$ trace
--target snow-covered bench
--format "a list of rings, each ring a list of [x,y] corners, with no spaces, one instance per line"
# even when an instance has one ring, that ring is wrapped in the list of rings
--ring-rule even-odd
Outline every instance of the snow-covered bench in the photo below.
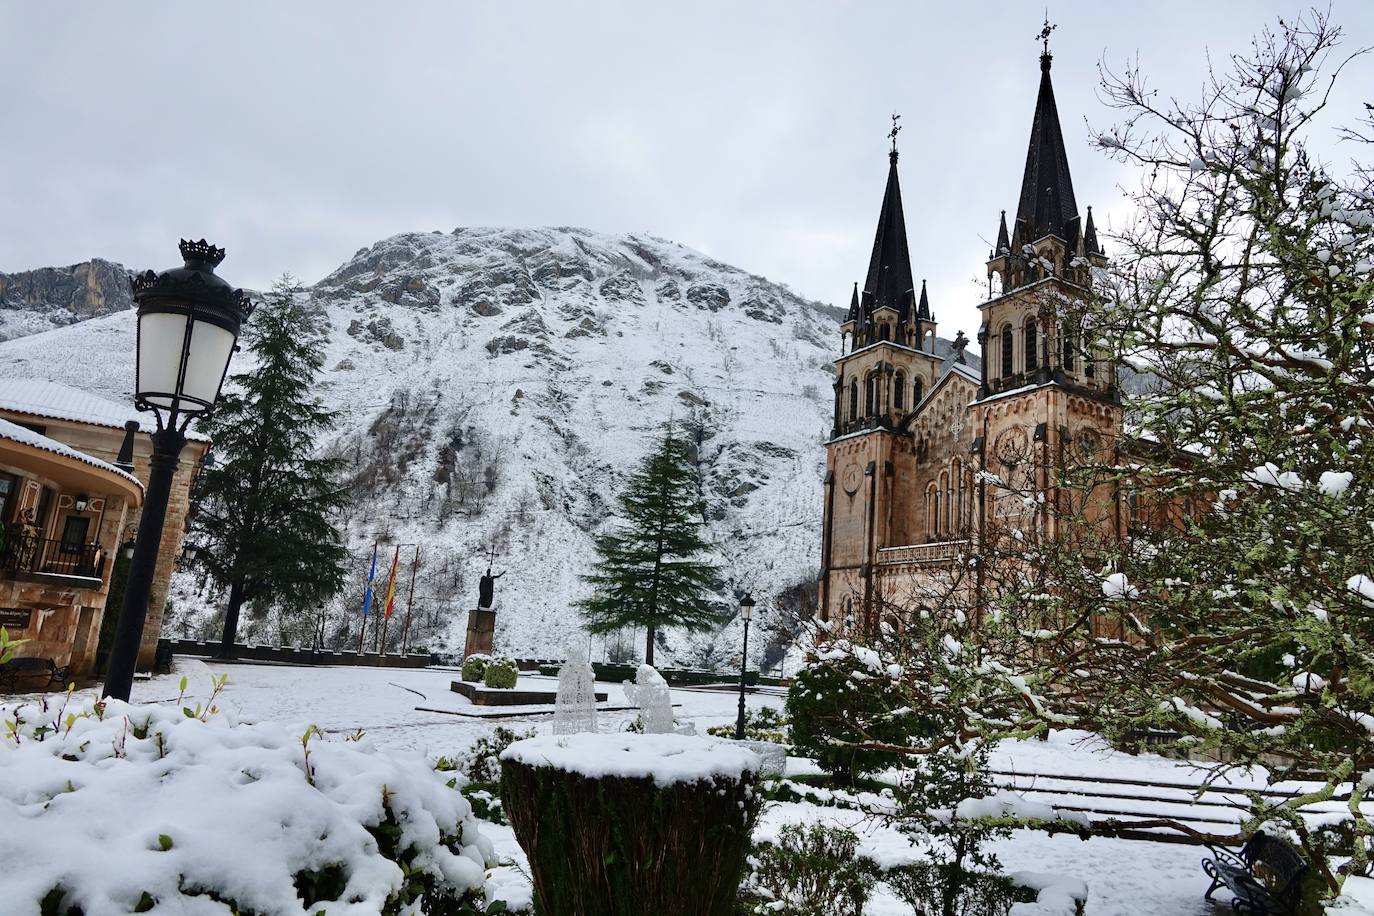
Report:
[[[1209,901],[1218,887],[1225,886],[1235,896],[1231,907],[1239,913],[1274,914],[1293,914],[1300,899],[1302,880],[1309,867],[1297,850],[1283,840],[1263,833],[1256,833],[1243,845],[1238,854],[1222,847],[1208,845],[1214,857],[1202,861],[1203,870],[1213,881],[1204,895]]]

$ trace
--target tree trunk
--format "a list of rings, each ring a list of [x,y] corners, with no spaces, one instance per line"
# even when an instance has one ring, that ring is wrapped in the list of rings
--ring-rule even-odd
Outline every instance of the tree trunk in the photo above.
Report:
[[[654,626],[648,625],[646,628],[646,643],[645,664],[652,666],[654,662],[654,640],[656,631]]]
[[[235,580],[231,585],[220,649],[218,657],[227,659],[234,658],[234,646],[240,610],[244,600],[244,589],[242,580]]]

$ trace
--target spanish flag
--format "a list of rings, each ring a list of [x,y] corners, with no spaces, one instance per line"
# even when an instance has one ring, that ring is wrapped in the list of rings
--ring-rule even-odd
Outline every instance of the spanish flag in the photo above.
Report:
[[[399,546],[396,547],[387,587],[384,604],[384,617],[389,620],[392,614],[395,592],[395,587],[399,558]]]

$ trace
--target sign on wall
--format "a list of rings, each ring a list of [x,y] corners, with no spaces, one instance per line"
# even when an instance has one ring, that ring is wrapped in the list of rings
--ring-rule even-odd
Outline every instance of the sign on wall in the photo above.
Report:
[[[10,608],[0,608],[0,626],[11,631],[27,629],[30,625],[32,617],[32,609]]]

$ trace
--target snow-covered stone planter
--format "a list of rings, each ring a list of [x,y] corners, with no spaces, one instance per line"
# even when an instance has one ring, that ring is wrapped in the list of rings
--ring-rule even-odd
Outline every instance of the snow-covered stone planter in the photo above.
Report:
[[[727,916],[733,909],[761,799],[755,788],[759,766],[758,756],[742,748],[701,738],[669,734],[620,733],[543,736],[515,743],[502,753],[502,798],[515,833],[528,856],[538,910],[548,916]]]
[[[225,713],[211,715],[169,706],[59,697],[54,704],[0,704],[0,860],[4,863],[3,912],[25,916],[128,913],[265,914],[298,916],[423,913],[429,916],[465,916],[486,910],[486,868],[494,862],[492,848],[457,788],[419,755],[376,751],[368,742],[326,738],[314,729],[289,728],[273,723],[237,724]]]
[[[754,753],[759,757],[761,762],[760,775],[766,777],[781,777],[785,775],[787,758],[789,750],[788,746],[768,741],[727,739],[730,744],[742,747]]]

